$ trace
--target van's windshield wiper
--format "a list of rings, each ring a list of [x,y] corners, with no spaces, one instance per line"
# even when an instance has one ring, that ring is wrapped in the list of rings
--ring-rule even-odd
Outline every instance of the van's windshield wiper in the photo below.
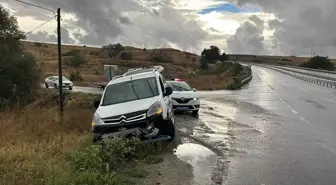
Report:
[[[139,98],[134,88],[134,85],[132,80],[131,82],[133,91],[137,98],[138,101],[139,99]]]

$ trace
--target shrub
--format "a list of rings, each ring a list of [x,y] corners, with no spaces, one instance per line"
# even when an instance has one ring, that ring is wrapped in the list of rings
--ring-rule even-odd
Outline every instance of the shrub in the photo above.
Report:
[[[173,58],[171,57],[172,56],[163,51],[159,51],[157,52],[153,52],[151,56],[150,61],[160,63],[171,63],[173,60]]]
[[[119,43],[117,44],[112,44],[106,45],[102,47],[102,51],[106,53],[109,58],[117,56],[121,51],[124,51],[124,47]]]
[[[328,57],[318,56],[314,56],[316,57],[310,58],[308,62],[305,62],[299,66],[304,67],[316,69],[333,70],[335,69],[335,67],[333,63],[332,63]]]
[[[64,56],[74,56],[80,54],[81,50],[73,49],[75,50],[72,50],[62,54]]]
[[[147,49],[145,48],[143,48],[143,51],[147,51]]]
[[[196,61],[196,57],[193,57],[192,60],[193,63],[197,62]]]
[[[83,54],[79,53],[75,53],[77,54],[72,55],[65,59],[64,64],[68,66],[70,66],[76,68],[80,67],[82,65],[87,63],[88,62],[86,58]]]
[[[79,71],[77,70],[78,71],[73,71],[71,72],[69,77],[71,81],[83,81],[83,78]]]
[[[200,68],[206,70],[208,69],[208,64],[206,59],[202,58],[200,60]]]
[[[90,51],[89,54],[95,56],[96,56],[100,55],[101,51]]]
[[[120,55],[120,59],[123,60],[132,60],[133,58],[133,53],[131,52],[122,52]]]
[[[42,47],[42,44],[37,42],[36,42],[33,44],[37,47]]]
[[[38,88],[39,86],[40,73],[40,69],[37,65],[36,61],[33,55],[26,53],[22,54],[15,54],[8,56],[2,56],[0,59],[1,64],[0,67],[0,110],[8,105],[24,105],[28,103],[33,100],[33,96]]]
[[[186,56],[186,59],[190,59],[191,57],[188,53]]]

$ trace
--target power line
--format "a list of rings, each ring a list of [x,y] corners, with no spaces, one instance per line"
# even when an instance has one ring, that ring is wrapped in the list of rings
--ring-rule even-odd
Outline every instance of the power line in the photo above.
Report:
[[[50,11],[54,14],[55,17],[56,15],[56,14],[54,10],[47,8],[37,5],[26,2],[19,0],[12,0],[15,1],[28,5],[36,7],[42,9]]]
[[[55,18],[57,16],[53,16],[52,18],[41,24],[37,27],[30,31],[26,33],[26,36],[30,34],[41,27]]]

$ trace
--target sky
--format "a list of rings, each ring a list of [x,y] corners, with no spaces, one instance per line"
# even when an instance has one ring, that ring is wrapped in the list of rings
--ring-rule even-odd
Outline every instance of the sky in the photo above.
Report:
[[[306,0],[121,0],[27,0],[25,1],[55,10],[61,7],[62,15],[62,42],[66,44],[75,44],[97,46],[118,42],[124,45],[130,45],[143,48],[172,47],[183,50],[198,53],[212,45],[218,46],[223,52],[237,54],[274,55],[290,55],[294,53],[298,56],[310,56],[313,49],[316,54],[327,56],[335,56],[336,46],[336,35],[334,31],[336,27],[336,0],[322,0],[318,1]],[[56,42],[56,23],[54,19],[35,30],[39,25],[51,19],[54,14],[50,12],[27,6],[12,0],[0,0],[1,5],[8,9],[13,15],[17,16],[20,28],[28,33],[27,39],[42,42]]]

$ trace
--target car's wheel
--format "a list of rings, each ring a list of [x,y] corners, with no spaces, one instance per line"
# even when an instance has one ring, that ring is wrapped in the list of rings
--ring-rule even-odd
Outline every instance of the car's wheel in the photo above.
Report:
[[[171,119],[167,120],[166,120],[162,123],[161,124],[159,129],[160,131],[159,130],[159,135],[167,135],[171,137],[172,138],[168,141],[170,141],[174,140],[175,136],[175,127],[173,122]]]
[[[94,133],[92,140],[92,143],[97,143],[101,141],[102,140],[101,135],[102,134]]]
[[[74,88],[71,86],[70,85],[69,90],[72,90]]]
[[[195,110],[191,112],[193,113],[191,114],[197,115],[199,111],[200,110]]]
[[[49,87],[47,83],[45,83],[45,88],[49,88]]]
[[[57,89],[58,88],[57,84],[54,84],[54,88]]]

